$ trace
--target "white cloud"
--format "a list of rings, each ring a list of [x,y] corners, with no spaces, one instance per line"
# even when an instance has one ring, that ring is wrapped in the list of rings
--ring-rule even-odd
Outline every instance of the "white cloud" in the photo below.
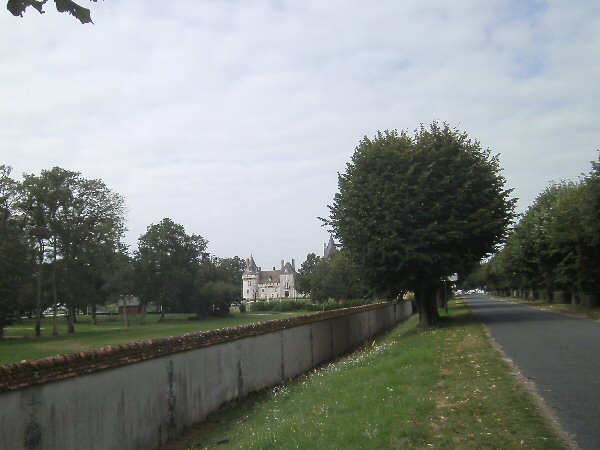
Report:
[[[14,165],[15,173],[36,171],[58,165],[102,180],[125,197],[130,210],[128,242],[132,245],[149,224],[168,216],[211,241],[208,250],[220,256],[255,254],[256,261],[267,268],[283,258],[302,260],[309,251],[319,252],[328,235],[316,217],[325,215],[337,188],[337,172],[343,170],[360,138],[384,129],[410,129],[439,118],[459,127],[500,155],[509,187],[513,185],[524,209],[552,179],[573,178],[588,170],[599,142],[600,66],[600,6],[591,1],[566,4],[562,2],[378,2],[204,1],[153,2],[113,0],[90,4],[95,25],[87,26],[50,10],[42,16],[31,10],[21,19],[0,12],[0,66],[4,83],[0,84],[0,162]]]

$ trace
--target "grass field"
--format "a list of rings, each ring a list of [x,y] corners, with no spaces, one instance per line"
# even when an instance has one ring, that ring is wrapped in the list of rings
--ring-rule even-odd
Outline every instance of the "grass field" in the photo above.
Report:
[[[22,323],[12,325],[6,328],[6,339],[0,341],[0,364],[76,352],[145,339],[180,335],[190,332],[209,330],[298,315],[300,313],[251,313],[241,314],[236,312],[225,318],[213,318],[202,320],[187,320],[193,315],[183,314],[167,314],[166,322],[158,322],[159,315],[146,315],[147,324],[143,326],[139,325],[139,316],[130,314],[130,327],[125,327],[122,316],[98,316],[98,325],[92,325],[90,316],[78,316],[75,335],[66,335],[66,317],[59,318],[59,336],[52,336],[52,318],[44,318],[42,322],[42,336],[37,338],[34,334],[34,319],[25,319]]]
[[[450,315],[439,328],[427,331],[417,329],[414,317],[390,333],[371,342],[361,350],[318,369],[296,380],[250,397],[236,404],[231,404],[209,417],[205,423],[190,428],[176,441],[169,444],[168,449],[225,448],[454,448],[549,448],[556,449],[567,448],[537,408],[533,399],[517,382],[502,357],[493,347],[483,328],[463,303],[452,304]]]

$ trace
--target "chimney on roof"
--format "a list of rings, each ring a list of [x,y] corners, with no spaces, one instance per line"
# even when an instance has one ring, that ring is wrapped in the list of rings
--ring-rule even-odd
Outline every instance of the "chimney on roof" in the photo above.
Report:
[[[281,268],[283,271],[284,265],[284,260],[281,260]]]
[[[292,259],[292,264],[291,262],[292,268],[295,272],[295,259]]]

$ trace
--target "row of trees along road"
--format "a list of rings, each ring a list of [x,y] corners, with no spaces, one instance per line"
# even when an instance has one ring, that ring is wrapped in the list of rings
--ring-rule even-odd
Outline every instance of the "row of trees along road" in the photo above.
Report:
[[[522,216],[512,231],[504,248],[472,275],[471,283],[485,286],[503,295],[514,295],[526,298],[539,298],[550,301],[578,303],[582,301],[590,306],[596,306],[600,290],[600,157],[598,162],[592,162],[592,171],[576,182],[568,181],[553,183],[538,196],[533,204]]]
[[[240,258],[216,258],[206,252],[207,241],[200,236],[186,234],[183,227],[167,218],[149,228],[140,238],[137,251],[131,256],[122,242],[125,229],[125,207],[123,197],[108,188],[101,180],[84,179],[81,174],[56,167],[50,170],[43,170],[40,175],[25,174],[20,182],[11,178],[11,167],[0,166],[0,339],[7,322],[12,318],[19,319],[23,312],[36,316],[35,335],[40,336],[42,311],[51,305],[53,312],[53,334],[58,334],[57,305],[65,303],[67,310],[68,332],[75,332],[76,309],[90,306],[95,324],[96,305],[114,302],[123,295],[137,295],[141,299],[143,312],[148,302],[157,302],[163,311],[196,312],[199,316],[227,314],[230,304],[241,296],[239,282],[244,265]]]
[[[441,280],[456,272],[461,278],[484,257],[490,254],[503,239],[513,218],[515,200],[509,198],[511,191],[505,188],[498,159],[465,134],[447,125],[435,122],[427,128],[422,125],[412,136],[405,132],[387,131],[379,133],[372,139],[365,137],[359,144],[345,170],[338,178],[339,191],[335,195],[328,218],[323,219],[341,243],[348,257],[360,269],[363,279],[372,292],[385,298],[393,298],[407,291],[414,291],[421,325],[430,326],[439,318],[436,293],[441,287]]]

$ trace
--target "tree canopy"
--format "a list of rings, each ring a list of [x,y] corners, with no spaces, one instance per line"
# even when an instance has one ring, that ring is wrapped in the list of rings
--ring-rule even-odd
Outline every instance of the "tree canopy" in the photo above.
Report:
[[[592,171],[576,182],[570,181],[554,182],[548,186],[522,216],[512,231],[504,247],[489,262],[481,267],[480,281],[496,292],[529,297],[540,297],[552,301],[569,301],[577,303],[583,300],[596,305],[599,294],[600,274],[600,161],[592,163]]]
[[[75,17],[83,24],[92,23],[91,14],[89,9],[85,8],[71,0],[54,0],[56,10],[61,13],[67,13]],[[22,17],[28,7],[32,7],[41,14],[45,13],[44,6],[47,0],[7,0],[7,8],[13,15]],[[98,0],[90,0],[95,2]]]
[[[165,308],[178,310],[193,293],[196,270],[205,256],[207,241],[199,235],[188,235],[183,226],[174,222],[168,218],[164,218],[161,222],[149,226],[146,232],[138,239],[138,248],[134,255],[138,284],[137,290],[142,300],[146,302],[152,300],[159,303],[163,312]]]
[[[50,279],[54,312],[59,298],[69,307],[69,331],[74,331],[74,318],[75,308],[103,301],[107,283],[114,268],[111,264],[114,254],[122,250],[121,239],[124,233],[124,202],[121,196],[108,188],[101,180],[85,179],[79,173],[55,167],[50,170],[43,170],[39,175],[25,174],[22,181],[13,180],[10,176],[10,167],[0,166],[0,282],[0,329],[10,315],[19,317],[18,311],[24,308],[35,309],[36,321],[36,336],[41,334],[41,310],[48,304],[46,280]],[[54,318],[54,334],[57,334],[56,312]]]
[[[366,283],[378,294],[392,298],[408,289],[415,292],[422,324],[432,324],[437,318],[435,291],[441,279],[453,273],[465,273],[469,267],[494,250],[496,245],[503,239],[512,220],[515,200],[509,198],[511,191],[505,188],[505,179],[501,176],[498,157],[462,132],[447,125],[435,122],[428,128],[421,126],[412,137],[406,132],[387,131],[379,133],[372,139],[365,137],[359,144],[346,168],[346,172],[339,175],[338,182],[339,190],[330,206],[330,215],[325,221],[363,274]]]
[[[27,284],[33,272],[33,268],[30,251],[27,242],[27,237],[20,226],[17,218],[14,214],[14,205],[17,195],[17,183],[10,177],[11,169],[6,166],[0,166],[0,340],[3,336],[4,328],[14,314],[24,290],[23,286]]]
[[[149,302],[164,306],[163,311],[194,312],[199,316],[228,314],[230,305],[241,300],[240,286],[244,263],[239,257],[223,258],[209,255],[206,249],[208,241],[196,234],[188,234],[182,226],[167,218],[156,224],[151,224],[138,241],[138,248],[132,256],[122,241],[125,230],[125,206],[123,198],[98,179],[86,179],[80,173],[56,167],[37,174],[24,174],[21,181],[11,179],[11,168],[0,164],[0,340],[4,329],[12,318],[19,319],[23,313],[36,317],[36,336],[41,334],[42,312],[51,305],[53,312],[53,334],[58,334],[57,309],[59,302],[67,306],[68,330],[73,333],[76,310],[88,309],[95,324],[96,305],[113,303],[126,296],[139,295],[142,307],[140,321],[144,323],[145,307]]]
[[[311,293],[312,287],[312,279],[316,269],[321,259],[321,258],[314,253],[309,253],[299,269],[297,283],[297,290],[301,293],[307,295]]]
[[[364,298],[368,295],[368,291],[363,281],[360,270],[356,266],[347,256],[347,252],[342,249],[333,253],[327,257],[320,259],[311,278],[311,297],[314,301],[321,302],[326,302],[329,298],[342,302],[355,299]]]

